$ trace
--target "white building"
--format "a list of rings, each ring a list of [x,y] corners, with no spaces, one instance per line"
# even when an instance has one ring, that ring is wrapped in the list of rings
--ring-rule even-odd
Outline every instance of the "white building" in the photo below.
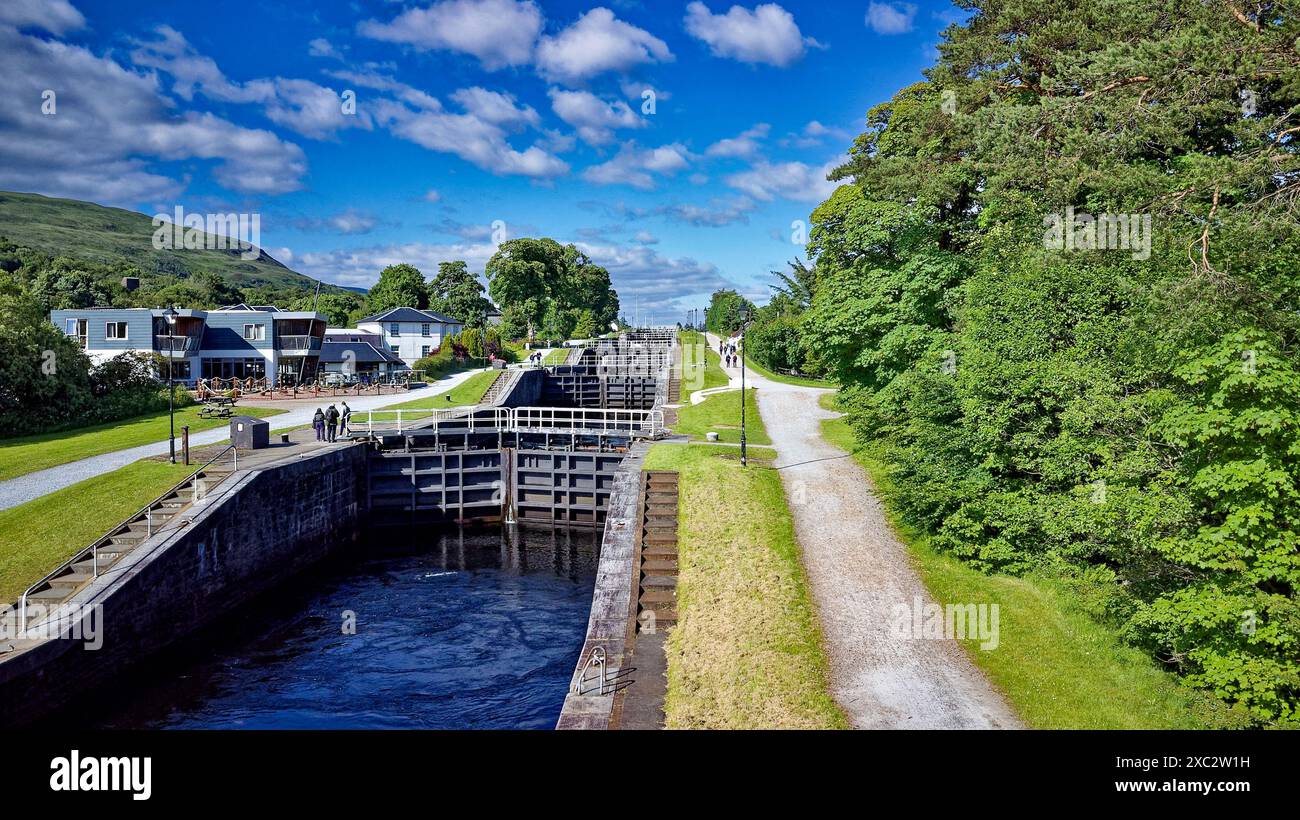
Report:
[[[416,361],[431,354],[439,348],[446,337],[459,333],[463,328],[462,321],[429,311],[400,306],[357,322],[357,330],[379,336],[390,351],[408,365],[414,365]]]

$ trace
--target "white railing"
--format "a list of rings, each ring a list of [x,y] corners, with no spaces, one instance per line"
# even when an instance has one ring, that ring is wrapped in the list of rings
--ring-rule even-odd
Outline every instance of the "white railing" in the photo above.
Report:
[[[508,429],[510,425],[510,408],[476,406],[469,407],[383,410],[353,411],[347,428],[350,433],[402,433],[413,430],[428,429],[436,425],[441,429],[472,432],[492,432]]]
[[[635,410],[600,408],[524,407],[513,408],[513,420],[512,429],[516,432],[534,431],[538,432],[577,433],[611,435],[641,435],[653,438],[661,434],[664,428],[662,410]]]
[[[459,408],[355,411],[351,416],[347,431],[352,434],[396,434],[436,428],[440,432],[533,432],[578,433],[597,435],[636,435],[656,438],[664,432],[663,412],[659,410],[637,410],[593,408],[533,407],[511,407],[479,406]]]

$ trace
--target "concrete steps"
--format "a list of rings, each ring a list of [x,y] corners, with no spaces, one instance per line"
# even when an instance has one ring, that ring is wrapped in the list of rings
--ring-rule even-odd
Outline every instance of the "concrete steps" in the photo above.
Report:
[[[652,623],[655,633],[671,628],[677,623],[678,539],[678,475],[668,471],[648,471],[643,474],[640,531],[640,565],[638,575],[638,609],[637,628],[639,633],[647,631]],[[653,613],[653,618],[645,617],[644,613]]]
[[[27,595],[28,606],[55,607],[66,601],[96,579],[96,568],[101,576],[162,527],[184,512],[194,501],[194,488],[192,483],[156,501],[147,512],[139,515],[107,539],[96,550],[97,558],[87,556],[68,566]],[[195,477],[195,481],[203,481],[207,492],[233,473],[229,469],[204,470]],[[0,645],[0,653],[7,649]],[[14,611],[19,608],[15,602]]]

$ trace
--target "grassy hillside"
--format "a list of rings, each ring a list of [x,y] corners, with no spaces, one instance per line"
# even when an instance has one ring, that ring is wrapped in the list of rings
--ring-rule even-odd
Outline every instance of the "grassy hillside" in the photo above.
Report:
[[[233,286],[314,287],[313,280],[289,269],[260,249],[258,259],[244,260],[238,250],[155,250],[151,242],[154,230],[151,216],[83,201],[52,198],[30,193],[0,192],[0,234],[17,244],[47,253],[104,263],[127,261],[139,267],[143,277],[199,274],[206,271],[216,273]]]

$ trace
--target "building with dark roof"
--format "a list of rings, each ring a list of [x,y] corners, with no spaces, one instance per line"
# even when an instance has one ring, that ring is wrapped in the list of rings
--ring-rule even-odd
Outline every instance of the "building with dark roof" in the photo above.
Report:
[[[437,351],[446,337],[459,333],[465,325],[459,320],[431,311],[405,307],[398,307],[366,318],[357,323],[358,330],[379,336],[387,350],[409,365]]]

